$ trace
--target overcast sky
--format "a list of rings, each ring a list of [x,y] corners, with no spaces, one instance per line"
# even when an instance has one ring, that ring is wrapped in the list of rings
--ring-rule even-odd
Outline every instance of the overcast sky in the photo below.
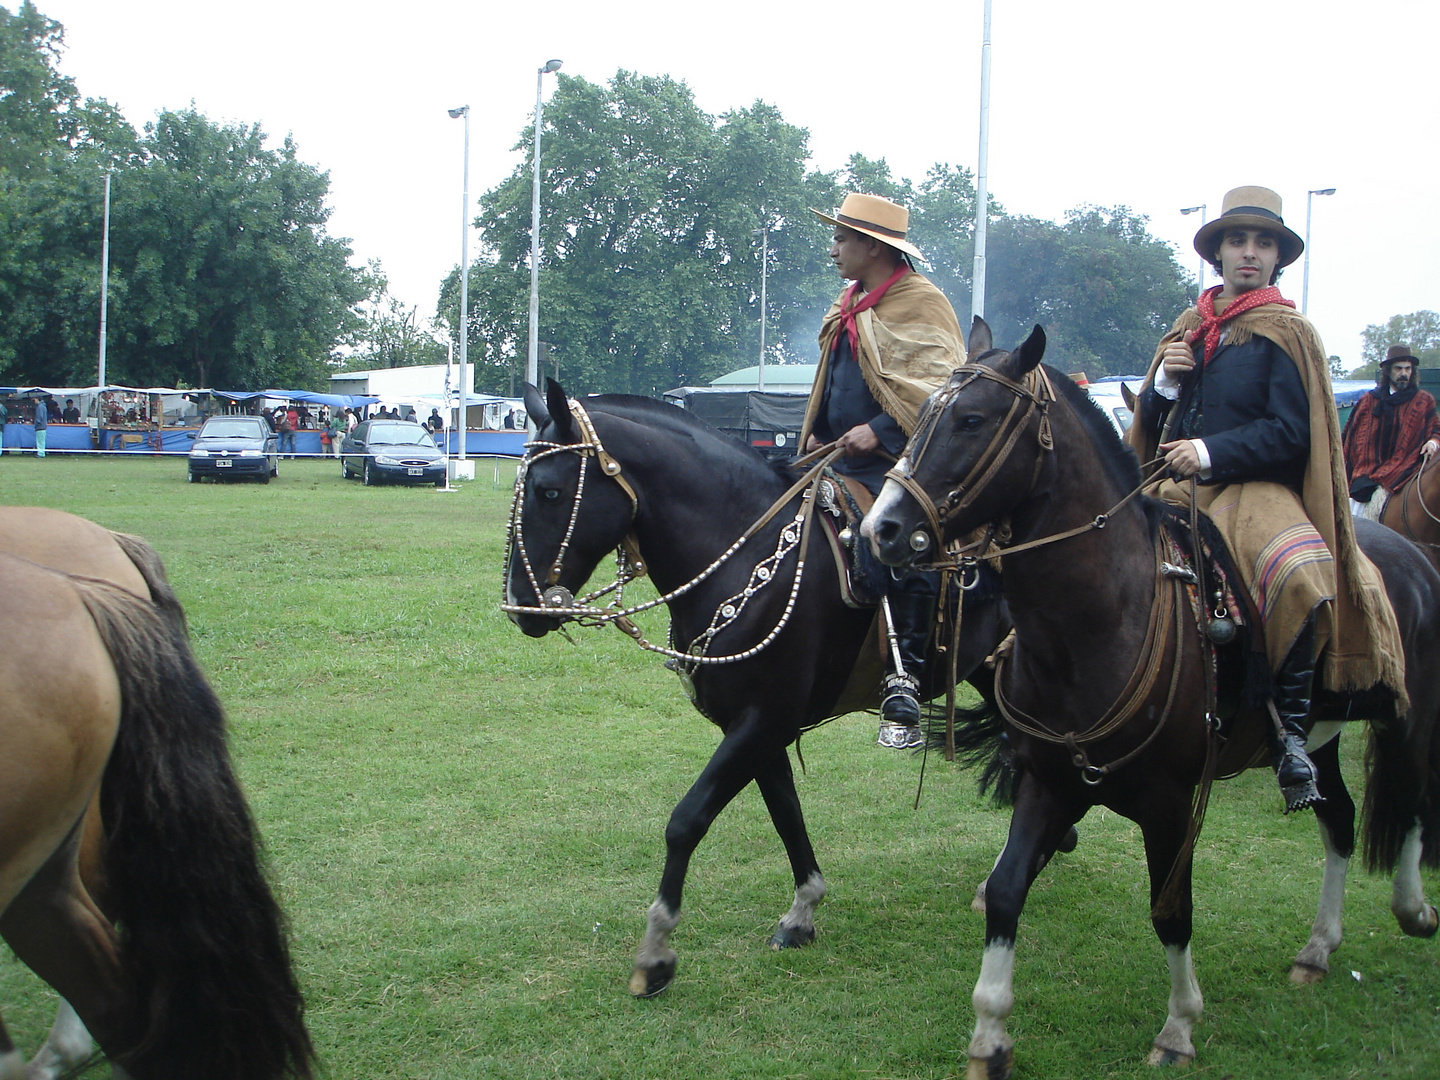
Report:
[[[293,134],[302,158],[331,175],[332,234],[350,238],[357,262],[379,259],[400,299],[431,316],[442,277],[460,261],[462,121],[448,119],[447,108],[471,104],[471,201],[514,169],[516,137],[532,120],[537,67],[559,57],[566,72],[603,84],[620,68],[684,80],[713,115],[764,100],[811,133],[812,166],[835,170],[857,150],[917,182],[936,160],[976,167],[983,0],[803,4],[743,0],[694,7],[655,0],[523,3],[410,0],[404,3],[268,0],[221,6],[181,0],[36,0],[41,11],[65,25],[68,49],[60,65],[85,95],[109,98],[137,128],[161,109],[194,105],[214,121],[259,123],[275,141]],[[1181,217],[1179,208],[1206,202],[1213,217],[1229,187],[1262,183],[1283,195],[1287,225],[1305,235],[1307,189],[1336,187],[1335,196],[1313,198],[1308,309],[1331,351],[1358,365],[1363,327],[1401,313],[1440,308],[1436,44],[1440,9],[1434,0],[1380,0],[1348,5],[1301,0],[1216,5],[1147,0],[993,0],[989,189],[1010,212],[1057,219],[1078,204],[1124,205],[1149,216],[1152,233],[1176,245],[1185,267],[1199,267],[1189,245],[1200,216]],[[1299,303],[1303,265],[1296,263],[1280,284]]]

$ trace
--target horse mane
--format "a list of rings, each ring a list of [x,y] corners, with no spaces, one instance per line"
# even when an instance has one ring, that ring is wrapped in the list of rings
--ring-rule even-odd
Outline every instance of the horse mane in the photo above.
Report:
[[[1058,396],[1067,402],[1094,445],[1109,477],[1123,493],[1138,487],[1141,481],[1139,464],[1133,451],[1120,437],[1102,409],[1086,391],[1071,379],[1050,366],[1045,365]]]
[[[736,464],[760,469],[787,484],[795,479],[785,460],[768,459],[754,448],[734,436],[720,430],[687,409],[651,397],[621,394],[603,394],[580,399],[587,409],[594,408],[628,419],[642,419],[647,426],[660,427],[682,437],[708,440],[734,455]]]

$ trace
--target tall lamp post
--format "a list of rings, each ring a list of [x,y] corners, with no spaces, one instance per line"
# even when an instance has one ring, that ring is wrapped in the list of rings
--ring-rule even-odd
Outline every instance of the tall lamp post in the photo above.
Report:
[[[753,230],[753,234],[762,237],[762,278],[760,296],[760,342],[757,387],[759,391],[764,392],[766,332],[767,310],[768,248],[768,233],[773,228],[778,228],[780,221],[771,222],[767,217],[766,224],[760,228]]]
[[[1185,216],[1198,212],[1201,216],[1201,229],[1206,223],[1207,203],[1181,209],[1180,213]],[[1204,290],[1204,275],[1206,262],[1203,256],[1200,261],[1197,279],[1197,304],[1200,295]]]
[[[1302,297],[1301,310],[1302,314],[1308,313],[1308,287],[1310,252],[1310,236],[1312,201],[1314,195],[1328,196],[1335,193],[1336,189],[1332,187],[1323,189],[1312,189],[1307,191],[1307,200],[1306,223],[1304,241],[1305,246],[1302,282]]]
[[[466,418],[469,379],[467,350],[468,340],[468,242],[469,220],[468,181],[470,107],[467,105],[448,110],[450,118],[464,118],[464,154],[462,190],[462,228],[461,291],[459,329],[459,396],[458,421],[455,425],[458,441],[458,459],[463,462],[466,458],[466,441],[467,431]],[[463,469],[457,469],[457,476]]]
[[[108,169],[105,176],[103,210],[101,301],[98,350],[98,385],[102,388],[106,385],[107,369],[106,348],[107,344],[108,285],[110,201],[112,171]]]
[[[533,167],[529,314],[529,334],[526,379],[531,385],[538,385],[538,275],[540,255],[539,235],[541,136],[543,75],[560,70],[563,61],[553,59],[548,61],[538,70],[533,142]]]
[[[983,14],[983,37],[982,41],[979,140],[976,180],[976,213],[974,231],[974,253],[972,275],[972,317],[983,318],[985,305],[986,273],[986,241],[988,210],[988,147],[991,50],[991,0],[985,0]]]

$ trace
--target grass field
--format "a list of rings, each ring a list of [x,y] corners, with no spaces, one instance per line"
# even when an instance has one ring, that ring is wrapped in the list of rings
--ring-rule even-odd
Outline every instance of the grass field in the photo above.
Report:
[[[661,865],[665,819],[713,750],[718,734],[690,708],[673,676],[619,633],[527,640],[497,612],[510,465],[496,488],[488,461],[462,492],[360,487],[328,462],[285,462],[272,485],[185,485],[183,460],[27,458],[0,458],[0,500],[57,507],[148,538],[161,553],[186,605],[197,651],[229,712],[235,753],[289,917],[313,1035],[331,1078],[595,1078],[936,1080],[962,1075],[984,924],[968,902],[1002,844],[1008,817],[978,800],[970,777],[931,757],[920,809],[912,812],[920,760],[874,746],[874,720],[853,716],[805,737],[800,793],[830,888],[812,948],[775,954],[764,943],[791,899],[788,867],[757,793],[749,789],[718,821],[694,860],[679,931],[680,975],[662,998],[633,1001],[624,986]],[[1207,1004],[1189,1077],[1283,1080],[1440,1076],[1440,942],[1405,939],[1388,913],[1389,883],[1352,869],[1345,939],[1326,984],[1296,989],[1285,976],[1314,916],[1322,856],[1312,817],[1282,818],[1272,778],[1254,773],[1217,789],[1197,852],[1195,961]],[[1017,1078],[1149,1078],[1143,1058],[1163,1022],[1169,978],[1148,922],[1141,844],[1131,823],[1099,810],[1082,822],[1080,847],[1044,872],[1024,911],[1016,970]],[[9,955],[0,951],[0,1006],[15,1041],[33,1052],[50,1021],[55,997]],[[1349,773],[1358,790],[1358,738],[1350,736]],[[1431,901],[1440,893],[1440,874],[1425,874]]]

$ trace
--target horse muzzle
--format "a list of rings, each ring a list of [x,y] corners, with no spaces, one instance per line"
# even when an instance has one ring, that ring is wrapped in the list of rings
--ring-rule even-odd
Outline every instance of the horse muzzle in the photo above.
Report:
[[[935,547],[935,539],[921,519],[908,524],[903,510],[906,500],[906,492],[897,484],[888,479],[874,505],[864,519],[861,526],[861,534],[870,544],[875,555],[884,565],[903,568]]]

